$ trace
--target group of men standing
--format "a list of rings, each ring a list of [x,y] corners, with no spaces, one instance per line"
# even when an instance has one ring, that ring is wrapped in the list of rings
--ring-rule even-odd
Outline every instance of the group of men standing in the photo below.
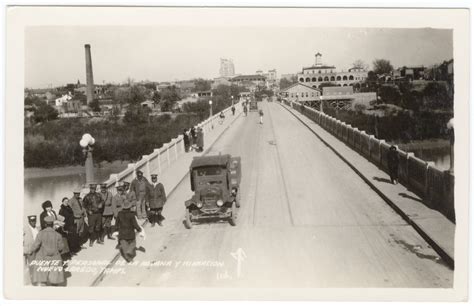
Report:
[[[158,180],[157,174],[151,174],[151,183],[144,177],[142,171],[136,170],[136,177],[131,183],[125,182],[116,185],[117,194],[113,195],[108,189],[107,184],[100,184],[100,191],[97,193],[97,183],[89,184],[89,193],[81,199],[79,190],[74,190],[72,199],[64,198],[62,208],[67,207],[70,212],[66,216],[58,215],[50,208],[41,214],[40,219],[42,226],[41,230],[36,229],[36,215],[27,216],[28,222],[24,231],[24,253],[30,276],[33,283],[42,284],[60,284],[65,280],[62,272],[55,276],[48,272],[42,273],[36,272],[31,264],[35,260],[50,260],[54,262],[62,261],[65,250],[70,250],[70,254],[75,254],[81,249],[83,244],[89,240],[89,246],[93,247],[94,243],[103,244],[106,236],[111,240],[115,240],[113,233],[118,230],[118,244],[123,257],[128,261],[132,261],[135,256],[135,232],[143,232],[137,220],[147,218],[152,227],[156,224],[162,225],[163,217],[162,210],[166,202],[166,195],[164,187]],[[68,224],[67,231],[64,224]]]

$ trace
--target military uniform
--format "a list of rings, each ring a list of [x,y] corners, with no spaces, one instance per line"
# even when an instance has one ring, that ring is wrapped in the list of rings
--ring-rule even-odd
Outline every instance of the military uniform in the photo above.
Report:
[[[114,216],[114,213],[112,205],[112,201],[113,197],[112,193],[107,190],[107,185],[105,184],[101,184],[101,190],[100,194],[102,198],[103,202],[102,223],[102,225],[104,232],[101,236],[107,235],[108,239],[115,240],[112,236],[112,220]]]
[[[148,197],[148,187],[149,183],[146,178],[142,177],[140,178],[135,178],[132,182],[130,188],[130,190],[134,192],[136,197],[137,201],[136,213],[138,218],[146,218],[146,204]],[[137,170],[137,174],[139,173],[144,174],[139,170]]]
[[[74,216],[74,221],[76,228],[76,233],[81,237],[84,231],[84,219],[86,215],[86,211],[83,207],[82,201],[79,197],[73,196],[69,201],[69,206],[72,208]],[[78,190],[74,191],[74,195],[81,193],[79,192],[81,191]]]
[[[153,227],[156,222],[160,225],[164,218],[161,213],[164,206],[166,202],[166,195],[164,187],[161,183],[156,182],[152,182],[149,186],[149,204],[150,212],[148,217],[149,221]],[[156,179],[157,175],[153,174],[151,179]]]
[[[88,218],[90,246],[92,246],[95,239],[97,238],[98,243],[102,244],[103,241],[100,235],[102,226],[102,218],[103,200],[100,194],[96,192],[90,192],[84,197],[83,204],[84,207],[87,212]],[[90,184],[91,188],[97,184]]]

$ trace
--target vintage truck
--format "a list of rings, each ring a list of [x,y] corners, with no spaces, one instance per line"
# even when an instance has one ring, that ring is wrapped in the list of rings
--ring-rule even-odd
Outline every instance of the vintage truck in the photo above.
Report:
[[[241,161],[240,157],[232,157],[228,154],[219,155],[209,156],[194,157],[190,167],[190,179],[191,189],[194,193],[190,200],[185,201],[186,212],[185,217],[185,226],[190,229],[193,225],[193,222],[215,219],[227,219],[232,226],[236,226],[237,210],[240,206],[240,195],[239,191],[241,176]]]

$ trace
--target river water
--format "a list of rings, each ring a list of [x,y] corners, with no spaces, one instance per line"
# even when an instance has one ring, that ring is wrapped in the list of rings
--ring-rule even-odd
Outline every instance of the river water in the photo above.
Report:
[[[74,188],[81,187],[85,182],[85,172],[78,168],[70,169],[67,167],[63,168],[47,169],[36,171],[32,176],[28,169],[25,170],[24,191],[24,210],[25,216],[32,215],[39,215],[42,211],[41,204],[48,199],[52,202],[54,211],[58,212],[60,207],[62,198],[67,197],[72,198]],[[118,173],[127,167],[128,162],[114,162],[103,166],[94,168],[94,178],[96,182],[102,182],[109,178],[110,174]]]
[[[449,170],[450,166],[450,146],[446,147],[432,148],[427,149],[427,148],[407,150],[410,152],[414,152],[415,156],[423,160],[427,161],[431,161],[435,163],[435,167],[442,171]]]

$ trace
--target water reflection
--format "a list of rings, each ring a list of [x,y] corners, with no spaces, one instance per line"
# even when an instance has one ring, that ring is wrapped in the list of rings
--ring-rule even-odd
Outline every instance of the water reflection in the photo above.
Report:
[[[41,205],[44,201],[49,200],[52,202],[54,211],[58,212],[60,207],[62,198],[66,197],[70,198],[74,189],[83,185],[85,181],[85,173],[76,173],[74,174],[27,178],[24,182],[24,212],[25,216],[34,214],[39,215],[42,210]],[[109,165],[99,168],[95,168],[94,175],[96,182],[102,182],[109,178],[110,174],[119,172],[127,167],[127,162],[120,163],[108,164]]]

